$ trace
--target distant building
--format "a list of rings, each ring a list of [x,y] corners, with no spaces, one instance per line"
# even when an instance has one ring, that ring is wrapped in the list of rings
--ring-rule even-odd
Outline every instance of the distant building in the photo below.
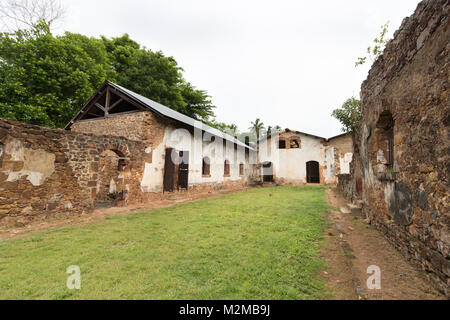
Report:
[[[286,129],[275,135],[262,139],[259,144],[258,153],[261,173],[261,180],[265,182],[274,182],[280,184],[292,184],[296,185],[309,183],[324,184],[333,184],[337,183],[337,176],[341,174],[350,174],[350,164],[353,158],[353,143],[351,134],[346,134],[328,139],[297,131]]]

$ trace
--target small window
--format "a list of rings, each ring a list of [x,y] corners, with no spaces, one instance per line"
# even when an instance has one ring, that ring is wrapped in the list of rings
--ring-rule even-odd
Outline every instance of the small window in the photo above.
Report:
[[[298,140],[296,139],[292,139],[294,140],[291,140],[290,144],[290,148],[293,149],[298,149],[300,148],[300,144]]]
[[[279,140],[279,149],[286,149],[286,141],[284,140]]]
[[[224,165],[224,174],[225,176],[229,176],[230,174],[230,162],[227,160],[225,160]]]
[[[239,166],[239,174],[240,176],[244,176],[244,165],[242,162]]]
[[[205,176],[210,176],[210,159],[208,157],[204,157],[203,159],[202,168],[202,175]]]
[[[377,124],[376,138],[379,149],[379,152],[381,152],[379,161],[387,167],[393,169],[394,167],[394,125],[395,123],[391,113],[388,111],[381,113],[379,120]],[[380,157],[384,155],[384,159]]]

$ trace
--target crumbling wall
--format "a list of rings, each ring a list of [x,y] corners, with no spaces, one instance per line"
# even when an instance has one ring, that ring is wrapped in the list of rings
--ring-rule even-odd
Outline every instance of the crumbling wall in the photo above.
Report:
[[[169,121],[165,120],[149,111],[142,111],[138,112],[117,114],[113,114],[104,119],[97,119],[74,122],[69,129],[74,132],[89,133],[99,135],[103,135],[120,136],[125,137],[131,140],[146,142],[151,147],[156,148],[163,140],[165,129]]]
[[[130,113],[111,115],[104,119],[98,119],[76,122],[71,126],[71,131],[89,133],[100,135],[104,134],[116,136],[122,136],[132,140],[145,142],[149,153],[141,182],[141,188],[148,200],[161,198],[163,187],[165,160],[165,153],[167,148],[173,148],[179,151],[189,151],[189,183],[190,191],[203,190],[206,186],[213,190],[214,184],[235,185],[240,183],[241,187],[245,186],[250,170],[249,162],[246,158],[244,148],[238,147],[236,151],[233,144],[229,145],[222,152],[222,145],[218,146],[213,143],[208,143],[208,136],[194,134],[193,129],[184,125],[157,115],[149,111],[141,111]],[[211,158],[211,173],[209,177],[202,176],[202,160],[204,156]],[[231,171],[229,176],[224,175],[224,160],[230,161]],[[245,175],[240,177],[239,166],[242,162],[245,167]],[[206,184],[201,188],[192,188],[201,184]]]
[[[201,177],[201,162],[203,153],[214,159],[208,150],[202,150],[203,137],[180,140],[176,133],[179,129],[185,130],[193,136],[192,132],[179,126],[175,127],[172,121],[158,117],[149,112],[137,112],[128,114],[116,115],[106,119],[86,121],[73,124],[71,131],[57,130],[22,124],[16,122],[0,120],[0,224],[24,225],[34,220],[59,215],[73,215],[88,212],[96,207],[142,203],[170,198],[172,193],[162,193],[162,184],[166,148],[173,147],[181,151],[190,151],[189,194],[209,192],[217,190],[242,190],[246,185],[250,167],[244,148],[226,148],[223,155],[219,152],[215,157],[217,161],[213,163],[211,177]],[[231,162],[231,171],[229,176],[224,175],[224,161],[225,157]],[[239,166],[243,162],[245,175],[241,176],[239,172]],[[139,141],[130,139],[144,139]],[[155,188],[148,188],[149,184]]]
[[[450,152],[449,135],[450,115],[449,84],[449,55],[450,48],[449,11],[449,0],[431,0],[421,2],[413,16],[404,20],[403,24],[387,47],[383,55],[374,63],[367,80],[363,83],[361,92],[362,114],[361,123],[355,134],[355,163],[353,170],[355,191],[361,185],[366,214],[373,224],[386,234],[387,238],[406,256],[424,269],[437,288],[448,295],[450,268],[450,219],[449,182]],[[390,117],[392,122],[384,121]]]
[[[353,195],[354,191],[353,187],[354,185],[352,177],[350,174],[341,174],[343,175],[338,175],[338,183],[337,188],[347,199],[352,200]]]
[[[99,163],[99,155],[106,150],[112,150],[128,158],[125,171],[129,173],[124,177],[123,192],[125,196],[124,201],[129,203],[142,201],[143,197],[140,187],[145,162],[148,155],[144,152],[147,147],[144,143],[113,136],[100,136],[72,132],[61,130],[56,130],[9,121],[0,120],[0,224],[25,224],[36,219],[44,219],[50,216],[79,214],[93,209],[97,191]]]
[[[327,143],[327,146],[334,149],[334,164],[333,164],[335,171],[335,177],[342,174],[350,174],[350,164],[353,160],[353,138],[352,134],[343,135],[332,139]]]

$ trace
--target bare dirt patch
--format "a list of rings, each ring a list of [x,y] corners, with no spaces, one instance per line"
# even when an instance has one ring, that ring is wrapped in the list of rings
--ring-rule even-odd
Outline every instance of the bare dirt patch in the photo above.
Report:
[[[322,277],[326,280],[329,293],[326,299],[351,300],[365,299],[370,300],[440,300],[445,298],[427,282],[422,272],[413,266],[386,240],[382,234],[373,227],[365,223],[363,217],[355,215],[348,208],[348,203],[338,192],[334,187],[327,190],[327,195],[330,205],[337,209],[327,214],[330,226],[326,232],[326,240],[321,250],[328,269],[322,272]],[[378,266],[381,270],[381,290],[368,290],[367,285],[367,280],[370,276],[367,272],[368,266]]]

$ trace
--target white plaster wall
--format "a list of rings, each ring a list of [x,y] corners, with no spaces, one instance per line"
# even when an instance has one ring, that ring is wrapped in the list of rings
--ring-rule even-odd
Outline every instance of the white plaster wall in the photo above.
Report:
[[[10,155],[12,161],[23,162],[23,168],[17,172],[10,169],[2,172],[8,174],[7,182],[13,182],[19,180],[23,177],[27,177],[27,180],[34,186],[40,186],[55,172],[55,155],[40,149],[37,150],[25,148],[23,142],[19,140],[13,139],[6,143],[5,147],[1,149],[0,157],[4,151],[5,155]]]
[[[321,139],[299,134],[289,134],[291,135],[282,134],[281,138],[288,138],[292,136],[299,136],[301,139],[301,149],[278,149],[278,138],[269,139],[267,143],[260,143],[260,162],[266,162],[271,161],[274,165],[274,173],[278,179],[279,178],[291,183],[306,183],[306,164],[310,161],[317,161],[322,167],[326,166],[325,149]],[[322,173],[326,176],[326,170]]]
[[[335,155],[335,148],[333,147],[331,147],[326,150],[326,166],[327,164],[326,176],[325,176],[327,181],[331,181],[335,182],[336,174],[336,170],[334,161]]]
[[[173,148],[179,151],[189,151],[189,186],[207,183],[211,184],[229,181],[234,181],[245,180],[248,173],[249,165],[245,160],[245,149],[239,146],[235,152],[234,143],[227,142],[225,147],[223,141],[218,138],[211,138],[211,136],[203,136],[201,132],[197,132],[193,135],[186,130],[168,126],[165,131],[163,142],[152,151],[152,163],[147,163],[141,185],[143,192],[161,192],[163,189],[164,169],[165,163],[165,152],[166,148]],[[205,156],[210,158],[211,162],[210,167],[210,177],[202,177],[202,161]],[[230,163],[230,177],[224,177],[224,164],[226,158]],[[239,164],[244,162],[244,168],[245,174],[243,178],[239,174]]]

